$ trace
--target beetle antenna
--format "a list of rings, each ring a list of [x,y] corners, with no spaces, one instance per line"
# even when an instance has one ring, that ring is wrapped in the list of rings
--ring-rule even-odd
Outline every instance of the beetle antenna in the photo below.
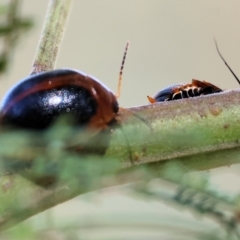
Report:
[[[127,113],[125,114],[129,113],[129,114],[134,116],[135,117],[145,124],[152,132],[153,130],[153,129],[150,123],[143,117],[142,117],[137,113],[132,111],[132,110],[125,108],[120,107],[120,111],[123,112]]]
[[[216,39],[214,38],[215,45],[218,53],[221,58],[227,67],[233,75],[239,84],[240,86],[240,80],[239,79],[228,64],[222,55],[218,47],[218,45]]]
[[[129,44],[129,41],[127,41],[123,57],[120,70],[119,74],[118,85],[116,96],[116,98],[119,98],[120,96],[122,81],[122,77],[124,65],[127,53],[129,46],[130,42]]]

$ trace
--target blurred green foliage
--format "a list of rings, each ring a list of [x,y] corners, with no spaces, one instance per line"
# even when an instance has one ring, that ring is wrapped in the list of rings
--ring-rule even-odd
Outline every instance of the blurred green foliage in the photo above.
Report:
[[[1,18],[0,27],[0,40],[2,44],[2,49],[0,53],[0,73],[2,73],[7,69],[10,62],[11,57],[16,46],[20,39],[25,35],[28,30],[32,27],[33,23],[32,19],[27,17],[23,17],[19,15],[20,10],[19,6],[21,2],[20,0],[10,0],[8,4],[6,5],[0,5],[0,20]]]
[[[0,135],[0,157],[5,166],[29,159],[33,162],[31,170],[36,174],[43,175],[47,172],[57,177],[59,187],[68,185],[71,191],[75,188],[85,193],[108,186],[122,184],[121,178],[130,178],[135,174],[140,175],[141,182],[131,183],[124,187],[128,193],[130,197],[148,200],[150,205],[152,201],[158,201],[182,213],[182,219],[169,216],[171,220],[166,229],[164,219],[158,218],[159,237],[162,233],[167,233],[170,239],[239,239],[239,194],[230,194],[214,189],[207,173],[191,172],[179,163],[175,162],[167,164],[164,168],[160,179],[152,179],[151,170],[146,166],[142,166],[135,172],[130,172],[120,177],[118,170],[122,164],[116,159],[106,159],[96,155],[85,155],[70,151],[66,147],[70,138],[77,139],[82,129],[72,128],[67,122],[61,121],[47,131],[39,133],[7,130]],[[41,239],[44,235],[45,239],[82,239],[81,228],[84,232],[103,228],[102,224],[93,223],[85,226],[84,220],[71,223],[63,220],[61,225],[50,225],[40,228],[31,225],[31,221],[22,223],[0,235],[4,239]],[[14,175],[6,175],[1,177],[0,197],[1,201],[0,210],[1,217],[8,213],[10,208],[13,213],[12,223],[32,209],[27,207],[34,199],[27,196],[32,196],[31,183]],[[119,217],[113,213],[110,224],[107,217],[101,221],[106,221],[105,231],[110,232],[117,227],[119,232],[125,230],[129,217],[123,217],[119,223]],[[216,233],[212,233],[212,227],[203,222],[200,227],[184,218],[186,211],[194,213],[199,219],[210,219],[214,226]],[[138,232],[142,229],[137,213],[129,211],[129,215],[137,221],[127,228],[136,232],[136,236],[140,236]],[[150,215],[143,219],[147,224],[145,228],[146,233],[151,230],[152,219]],[[88,201],[95,201],[100,193],[96,192]],[[113,236],[104,238],[98,237],[93,239],[120,239]],[[50,216],[50,222],[54,222],[54,216]],[[201,229],[205,226],[204,231]]]

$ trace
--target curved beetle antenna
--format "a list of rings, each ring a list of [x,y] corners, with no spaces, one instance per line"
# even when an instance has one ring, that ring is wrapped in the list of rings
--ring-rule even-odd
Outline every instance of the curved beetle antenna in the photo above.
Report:
[[[128,41],[127,41],[123,57],[120,70],[119,74],[118,85],[116,96],[116,98],[119,98],[120,96],[121,91],[122,79],[123,70],[126,57],[130,42]]]
[[[218,45],[216,39],[214,38],[215,45],[218,53],[221,58],[227,67],[233,75],[239,84],[240,86],[240,80],[239,79],[228,64],[222,55],[218,47]]]
[[[122,79],[123,72],[125,61],[127,54],[127,53],[130,43],[131,42],[127,41],[123,57],[119,74],[118,84],[117,93],[115,94],[116,98],[119,98],[120,96],[121,91]],[[127,112],[135,117],[145,124],[150,130],[151,131],[153,131],[151,124],[145,119],[136,113],[135,113],[130,110],[123,108],[119,108],[123,111]],[[120,128],[123,134],[127,144],[127,148],[130,160],[130,162],[133,166],[134,163],[133,156],[129,141],[127,135],[124,131],[120,124]]]

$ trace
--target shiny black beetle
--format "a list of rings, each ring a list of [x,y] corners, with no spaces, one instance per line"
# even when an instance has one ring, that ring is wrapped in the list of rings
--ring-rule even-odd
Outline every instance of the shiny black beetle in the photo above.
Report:
[[[50,127],[59,117],[69,115],[73,121],[73,126],[80,130],[81,136],[87,136],[88,138],[83,140],[84,144],[76,145],[73,150],[82,154],[104,154],[109,143],[111,135],[112,129],[119,124],[117,119],[119,108],[117,100],[120,94],[121,80],[123,67],[129,43],[127,42],[120,71],[118,89],[117,95],[113,94],[107,87],[95,78],[76,70],[64,69],[54,70],[29,76],[18,83],[6,94],[2,102],[0,110],[0,127],[8,126],[18,129],[41,131]],[[14,160],[12,158],[9,165],[10,170],[18,172],[35,183],[44,187],[48,187],[54,184],[57,180],[56,176],[47,171],[43,174],[39,176],[35,172],[31,173],[32,161],[16,160],[13,165]]]

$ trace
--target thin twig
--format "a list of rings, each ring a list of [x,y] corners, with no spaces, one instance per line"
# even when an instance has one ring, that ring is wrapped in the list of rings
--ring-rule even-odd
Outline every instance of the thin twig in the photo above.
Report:
[[[35,74],[40,72],[54,69],[59,49],[60,44],[63,37],[64,30],[66,26],[67,20],[70,10],[72,0],[50,0],[48,10],[43,29],[39,43],[34,61],[33,62],[33,68],[31,74]]]
[[[215,45],[218,53],[220,57],[223,61],[224,63],[233,75],[239,84],[240,84],[240,81],[236,74],[234,72],[229,65],[221,53],[218,46],[216,39],[214,39]]]

